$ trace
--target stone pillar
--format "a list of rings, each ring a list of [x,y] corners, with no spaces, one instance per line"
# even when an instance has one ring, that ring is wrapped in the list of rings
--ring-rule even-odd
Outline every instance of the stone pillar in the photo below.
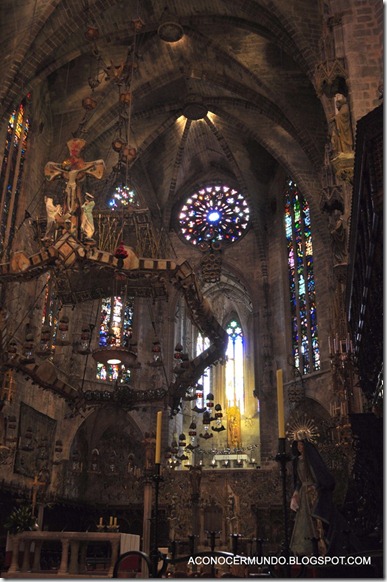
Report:
[[[200,534],[200,486],[202,474],[202,470],[201,466],[191,466],[189,470],[191,493],[192,521],[192,553],[196,553]],[[196,572],[197,566],[194,564],[192,568],[192,572]]]
[[[13,573],[19,571],[19,540],[17,536],[11,536],[13,537],[12,544],[12,558],[10,566],[8,572],[8,574]]]
[[[74,574],[78,573],[78,559],[79,553],[80,541],[71,541],[71,552],[70,559],[69,572],[70,574]]]
[[[31,542],[27,540],[24,541],[24,546],[23,559],[21,569],[22,572],[28,572],[30,568],[30,552]]]
[[[41,555],[42,541],[37,540],[37,541],[33,542],[35,543],[35,548],[33,560],[32,571],[36,572],[40,571],[40,559]]]
[[[149,556],[151,548],[151,529],[152,507],[152,497],[153,481],[152,477],[154,472],[153,462],[155,439],[148,435],[144,440],[145,452],[145,473],[143,483],[144,481],[144,504],[143,523],[142,550],[145,553]],[[142,567],[141,578],[149,578],[148,568],[143,560],[142,563]]]
[[[58,574],[64,574],[68,573],[68,560],[69,544],[69,540],[67,539],[62,539],[62,553],[60,566],[58,572]]]

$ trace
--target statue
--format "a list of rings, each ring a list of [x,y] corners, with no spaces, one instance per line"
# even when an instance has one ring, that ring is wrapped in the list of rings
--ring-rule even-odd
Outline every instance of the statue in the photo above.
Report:
[[[81,229],[83,233],[87,239],[92,239],[93,234],[95,229],[94,226],[94,221],[92,212],[95,205],[94,197],[91,193],[86,193],[85,200],[81,207],[82,211],[81,222]]]
[[[60,177],[66,181],[64,210],[68,220],[71,220],[71,230],[75,231],[78,222],[74,216],[78,208],[82,207],[80,195],[81,193],[80,182],[85,178],[86,174],[91,175],[98,179],[102,178],[105,168],[105,164],[102,159],[90,162],[86,162],[79,156],[86,143],[83,139],[74,139],[68,140],[67,145],[71,156],[62,163],[48,162],[45,167],[44,172],[48,182]]]
[[[331,219],[331,225],[330,232],[332,240],[332,247],[334,259],[334,264],[341,264],[346,262],[347,256],[347,236],[345,220],[340,210],[338,209],[333,211]]]
[[[347,99],[343,94],[339,93],[338,92],[335,96],[335,104],[337,112],[334,118],[334,122],[331,133],[331,142],[334,155],[353,153],[353,140],[350,114]]]
[[[60,204],[54,205],[52,197],[45,196],[45,202],[47,218],[46,232],[45,233],[44,239],[50,239],[54,233],[55,229],[56,222],[58,222],[61,217],[62,212],[62,208]]]
[[[229,448],[237,448],[241,446],[241,423],[240,412],[237,406],[233,406],[228,409],[227,414],[227,440]]]

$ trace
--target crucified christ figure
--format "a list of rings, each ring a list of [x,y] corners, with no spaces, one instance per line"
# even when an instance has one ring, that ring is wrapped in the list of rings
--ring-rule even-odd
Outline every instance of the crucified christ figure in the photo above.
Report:
[[[98,179],[102,178],[105,168],[105,164],[102,159],[89,162],[84,161],[79,155],[86,143],[83,139],[75,138],[68,141],[67,145],[71,156],[62,163],[48,162],[45,167],[44,172],[47,180],[51,181],[57,178],[63,178],[66,183],[65,191],[66,195],[63,207],[64,214],[68,216],[72,223],[72,230],[75,230],[77,223],[73,218],[78,208],[82,206],[80,182],[85,178],[86,174],[90,175]]]

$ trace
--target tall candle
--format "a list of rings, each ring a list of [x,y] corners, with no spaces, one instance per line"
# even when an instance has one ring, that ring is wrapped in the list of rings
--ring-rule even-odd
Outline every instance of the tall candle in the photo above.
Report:
[[[103,525],[103,519],[101,516],[99,519],[99,525]]]
[[[162,425],[162,411],[157,411],[156,436],[155,458],[155,464],[160,464],[161,454],[161,447]]]
[[[278,434],[279,438],[285,438],[285,432],[284,409],[284,404],[283,381],[283,374],[282,369],[278,369],[276,374],[277,380],[277,396],[278,418]]]

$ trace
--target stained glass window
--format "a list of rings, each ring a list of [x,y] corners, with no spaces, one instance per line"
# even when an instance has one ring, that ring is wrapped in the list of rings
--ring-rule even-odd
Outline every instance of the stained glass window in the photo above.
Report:
[[[117,345],[125,347],[129,347],[130,339],[132,335],[133,309],[133,298],[125,299],[118,296],[102,298],[100,325],[99,330],[99,347],[105,347],[112,344],[112,337],[116,346]],[[97,362],[97,369],[96,378],[102,380],[115,381],[120,377],[122,381],[127,381],[130,376],[130,371],[125,368],[122,364],[110,364],[106,366]]]
[[[240,323],[236,317],[233,317],[226,326],[226,330],[229,336],[229,340],[226,354],[227,358],[226,369],[225,373],[226,377],[226,399],[228,408],[237,407],[242,415],[244,411],[244,341],[243,332]]]
[[[18,197],[20,192],[25,159],[30,122],[26,112],[26,106],[29,96],[13,112],[9,119],[0,174],[0,215],[1,219],[0,228],[0,254],[10,248],[14,234],[16,218]]]
[[[116,186],[108,203],[109,207],[113,210],[125,208],[130,206],[139,207],[139,202],[138,197],[134,189],[126,185],[120,184]]]
[[[250,223],[250,211],[244,196],[236,190],[226,185],[212,184],[200,189],[187,198],[180,211],[178,217],[180,232],[186,240],[195,245],[205,242],[221,241],[225,243],[233,243],[242,237],[246,232]]]
[[[288,178],[284,193],[285,201],[285,230],[287,245],[291,314],[291,327],[294,364],[304,375],[320,369],[320,354],[317,322],[315,285],[313,263],[313,250],[311,228],[310,211],[308,203],[299,191],[296,183]]]

